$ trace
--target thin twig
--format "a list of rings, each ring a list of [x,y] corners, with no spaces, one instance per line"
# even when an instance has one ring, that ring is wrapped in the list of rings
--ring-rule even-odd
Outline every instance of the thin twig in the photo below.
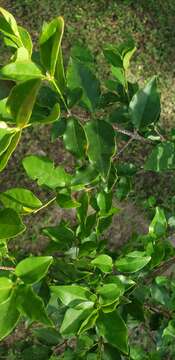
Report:
[[[7,271],[13,271],[16,269],[14,267],[0,266],[0,270]]]
[[[172,312],[160,305],[156,306],[152,304],[146,303],[144,305],[145,309],[146,309],[154,313],[158,314],[162,314],[165,318],[169,319],[172,318],[173,314]]]
[[[135,131],[134,133],[128,130],[120,128],[119,126],[115,125],[113,125],[114,130],[118,131],[118,132],[128,136],[133,139],[138,140],[145,143],[151,143],[153,142],[149,139],[145,138],[137,133]]]
[[[174,256],[160,264],[156,269],[152,271],[145,277],[144,282],[147,285],[151,283],[156,277],[161,275],[162,274],[167,270],[173,265],[175,264],[175,256]]]
[[[115,159],[119,157],[120,157],[120,156],[126,149],[134,139],[132,138],[130,138],[128,142],[124,145],[114,157],[113,159]]]

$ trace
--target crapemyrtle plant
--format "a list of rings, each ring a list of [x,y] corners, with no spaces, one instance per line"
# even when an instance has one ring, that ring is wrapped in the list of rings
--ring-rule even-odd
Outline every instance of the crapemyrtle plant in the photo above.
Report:
[[[66,68],[63,62],[61,43],[64,31],[64,21],[62,17],[57,17],[49,23],[44,23],[39,40],[38,51],[33,51],[32,40],[27,30],[18,25],[12,15],[4,9],[0,8],[0,29],[4,42],[11,50],[11,57],[8,64],[0,67],[0,172],[4,170],[9,160],[28,128],[51,125],[51,143],[59,138],[68,154],[73,157],[73,163],[68,172],[61,163],[56,164],[49,158],[32,154],[23,159],[22,164],[28,177],[37,183],[38,188],[46,190],[47,198],[43,203],[30,189],[20,187],[8,188],[0,194],[0,341],[4,339],[22,324],[29,330],[34,343],[28,353],[22,354],[22,359],[34,358],[55,360],[60,359],[114,360],[129,359],[135,360],[146,359],[158,360],[175,353],[173,342],[175,335],[175,281],[166,271],[175,263],[175,251],[168,239],[171,229],[174,225],[173,207],[167,210],[158,206],[154,197],[145,200],[151,210],[152,218],[147,234],[139,234],[133,242],[119,250],[112,251],[106,230],[110,227],[113,218],[120,210],[120,202],[126,198],[131,190],[134,177],[156,172],[171,171],[175,169],[175,146],[173,133],[166,133],[160,126],[160,96],[157,86],[157,80],[155,76],[142,87],[128,80],[128,71],[131,58],[136,50],[133,40],[117,45],[107,45],[102,52],[110,67],[110,77],[101,84],[96,75],[97,65],[89,49],[81,44],[73,46]],[[51,205],[68,211],[73,208],[73,219],[69,221],[64,218],[55,226],[43,226],[42,222],[38,225],[42,234],[47,238],[47,245],[40,256],[29,256],[19,261],[18,256],[14,257],[9,248],[10,239],[27,232],[25,220],[28,215],[33,216]],[[125,150],[137,142],[143,147],[147,146],[149,154],[140,166],[125,160]],[[10,85],[8,92],[5,84],[7,80]]]

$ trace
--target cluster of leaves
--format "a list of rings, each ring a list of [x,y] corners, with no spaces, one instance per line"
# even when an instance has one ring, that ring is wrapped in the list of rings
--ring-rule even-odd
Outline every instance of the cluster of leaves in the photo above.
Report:
[[[149,205],[155,213],[147,235],[138,234],[137,244],[129,251],[124,248],[121,253],[111,252],[105,238],[105,232],[111,224],[113,216],[120,211],[115,205],[115,197],[118,202],[126,198],[131,189],[132,179],[140,170],[157,172],[173,170],[175,166],[173,132],[166,141],[165,134],[158,124],[160,116],[160,97],[157,87],[157,79],[153,77],[141,90],[138,84],[128,81],[127,73],[131,59],[136,49],[132,40],[118,46],[109,45],[104,48],[104,55],[111,68],[111,78],[100,84],[94,70],[94,58],[88,49],[79,44],[73,47],[66,70],[64,68],[61,46],[64,29],[64,19],[59,17],[44,25],[39,40],[40,52],[33,52],[31,39],[29,33],[17,24],[13,16],[0,7],[0,28],[5,44],[11,48],[12,54],[9,64],[0,68],[1,89],[0,110],[0,172],[5,168],[23,133],[29,127],[52,124],[51,140],[56,141],[60,137],[66,150],[74,156],[74,168],[69,172],[61,165],[56,165],[47,157],[31,154],[23,159],[23,166],[29,178],[37,182],[39,187],[46,188],[50,195],[44,204],[31,190],[24,188],[12,188],[0,193],[0,272],[0,336],[1,340],[10,334],[20,321],[25,322],[27,328],[35,322],[40,326],[32,326],[32,331],[39,344],[25,351],[24,358],[39,357],[38,351],[43,359],[101,359],[105,360],[120,359],[162,359],[161,339],[167,338],[171,344],[175,334],[175,327],[173,318],[174,304],[174,282],[161,275],[174,261],[174,249],[167,240],[169,228],[175,224],[172,212],[165,211],[149,200]],[[42,256],[30,256],[19,262],[8,251],[8,242],[26,230],[24,220],[27,215],[34,216],[52,203],[64,209],[73,209],[76,220],[72,223],[62,219],[57,226],[41,227],[41,231],[49,240]],[[151,152],[141,170],[131,163],[123,161],[120,155],[132,140],[150,144]],[[135,325],[146,328],[149,321],[149,331],[157,330],[155,345],[149,354],[142,353],[144,349],[135,346],[129,336],[130,332]],[[10,89],[7,94],[5,85],[5,81],[10,81]],[[118,151],[122,139],[124,146]]]

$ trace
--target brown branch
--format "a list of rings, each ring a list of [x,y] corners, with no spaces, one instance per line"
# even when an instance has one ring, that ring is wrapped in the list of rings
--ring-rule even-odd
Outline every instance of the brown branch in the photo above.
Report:
[[[120,128],[119,126],[115,125],[113,125],[114,130],[118,131],[118,132],[128,136],[133,139],[138,140],[145,143],[151,143],[153,142],[149,139],[147,139],[135,132],[134,133],[128,130]]]
[[[115,159],[119,157],[120,157],[120,156],[126,149],[134,139],[132,138],[131,137],[128,141],[119,151],[114,157],[113,159]]]
[[[156,306],[152,304],[146,303],[144,305],[145,309],[146,309],[154,313],[158,314],[162,314],[165,318],[169,319],[172,318],[173,314],[172,312],[160,305]]]
[[[7,271],[13,271],[16,269],[14,267],[0,266],[0,270]]]
[[[173,265],[175,264],[175,256],[174,256],[160,264],[156,269],[152,271],[145,277],[144,282],[146,285],[150,284],[156,277],[162,274],[167,270]]]

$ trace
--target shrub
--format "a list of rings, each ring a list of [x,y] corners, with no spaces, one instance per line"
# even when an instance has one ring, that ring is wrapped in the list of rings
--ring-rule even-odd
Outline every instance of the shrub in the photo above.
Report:
[[[116,205],[127,197],[132,188],[132,178],[140,173],[172,171],[175,167],[175,149],[173,133],[166,134],[159,124],[160,116],[160,96],[157,86],[157,80],[155,76],[142,88],[128,80],[128,71],[131,59],[136,50],[134,42],[130,40],[117,46],[109,45],[104,48],[104,55],[111,68],[111,77],[101,85],[96,75],[94,58],[88,48],[79,44],[72,48],[69,61],[65,73],[61,45],[64,29],[64,21],[61,16],[44,25],[39,39],[39,53],[34,51],[29,33],[23,27],[18,26],[13,16],[1,7],[0,28],[5,44],[11,48],[12,56],[8,64],[0,68],[1,88],[0,113],[0,171],[3,171],[22,137],[24,131],[30,127],[45,126],[52,123],[51,136],[52,142],[60,138],[66,151],[71,154],[74,160],[74,166],[68,171],[61,165],[56,165],[48,157],[31,154],[23,159],[23,166],[29,178],[37,183],[40,188],[47,190],[48,197],[44,203],[28,188],[12,188],[0,193],[0,255],[1,259],[0,294],[0,339],[7,337],[21,321],[31,328],[32,335],[37,341],[23,353],[23,358],[62,359],[161,359],[166,356],[166,344],[169,344],[169,353],[175,351],[173,344],[175,329],[173,317],[175,292],[173,279],[164,274],[175,261],[174,248],[168,240],[169,233],[175,222],[172,209],[163,209],[158,206],[154,197],[146,199],[147,208],[151,210],[153,217],[146,235],[138,234],[132,245],[112,251],[108,243],[106,230],[110,227],[114,215],[120,211]],[[8,249],[10,240],[26,231],[25,217],[35,215],[53,203],[60,208],[74,211],[74,218],[71,222],[63,219],[55,226],[44,227],[40,224],[42,234],[49,240],[41,256],[29,256],[19,261],[18,256],[14,259]],[[131,162],[124,160],[123,153],[130,144],[136,141],[149,148],[149,155],[140,168]],[[140,338],[131,336],[135,328],[140,329]],[[142,330],[146,337],[146,345],[141,335]],[[4,85],[9,80],[10,90]],[[149,344],[149,353],[144,352]]]

